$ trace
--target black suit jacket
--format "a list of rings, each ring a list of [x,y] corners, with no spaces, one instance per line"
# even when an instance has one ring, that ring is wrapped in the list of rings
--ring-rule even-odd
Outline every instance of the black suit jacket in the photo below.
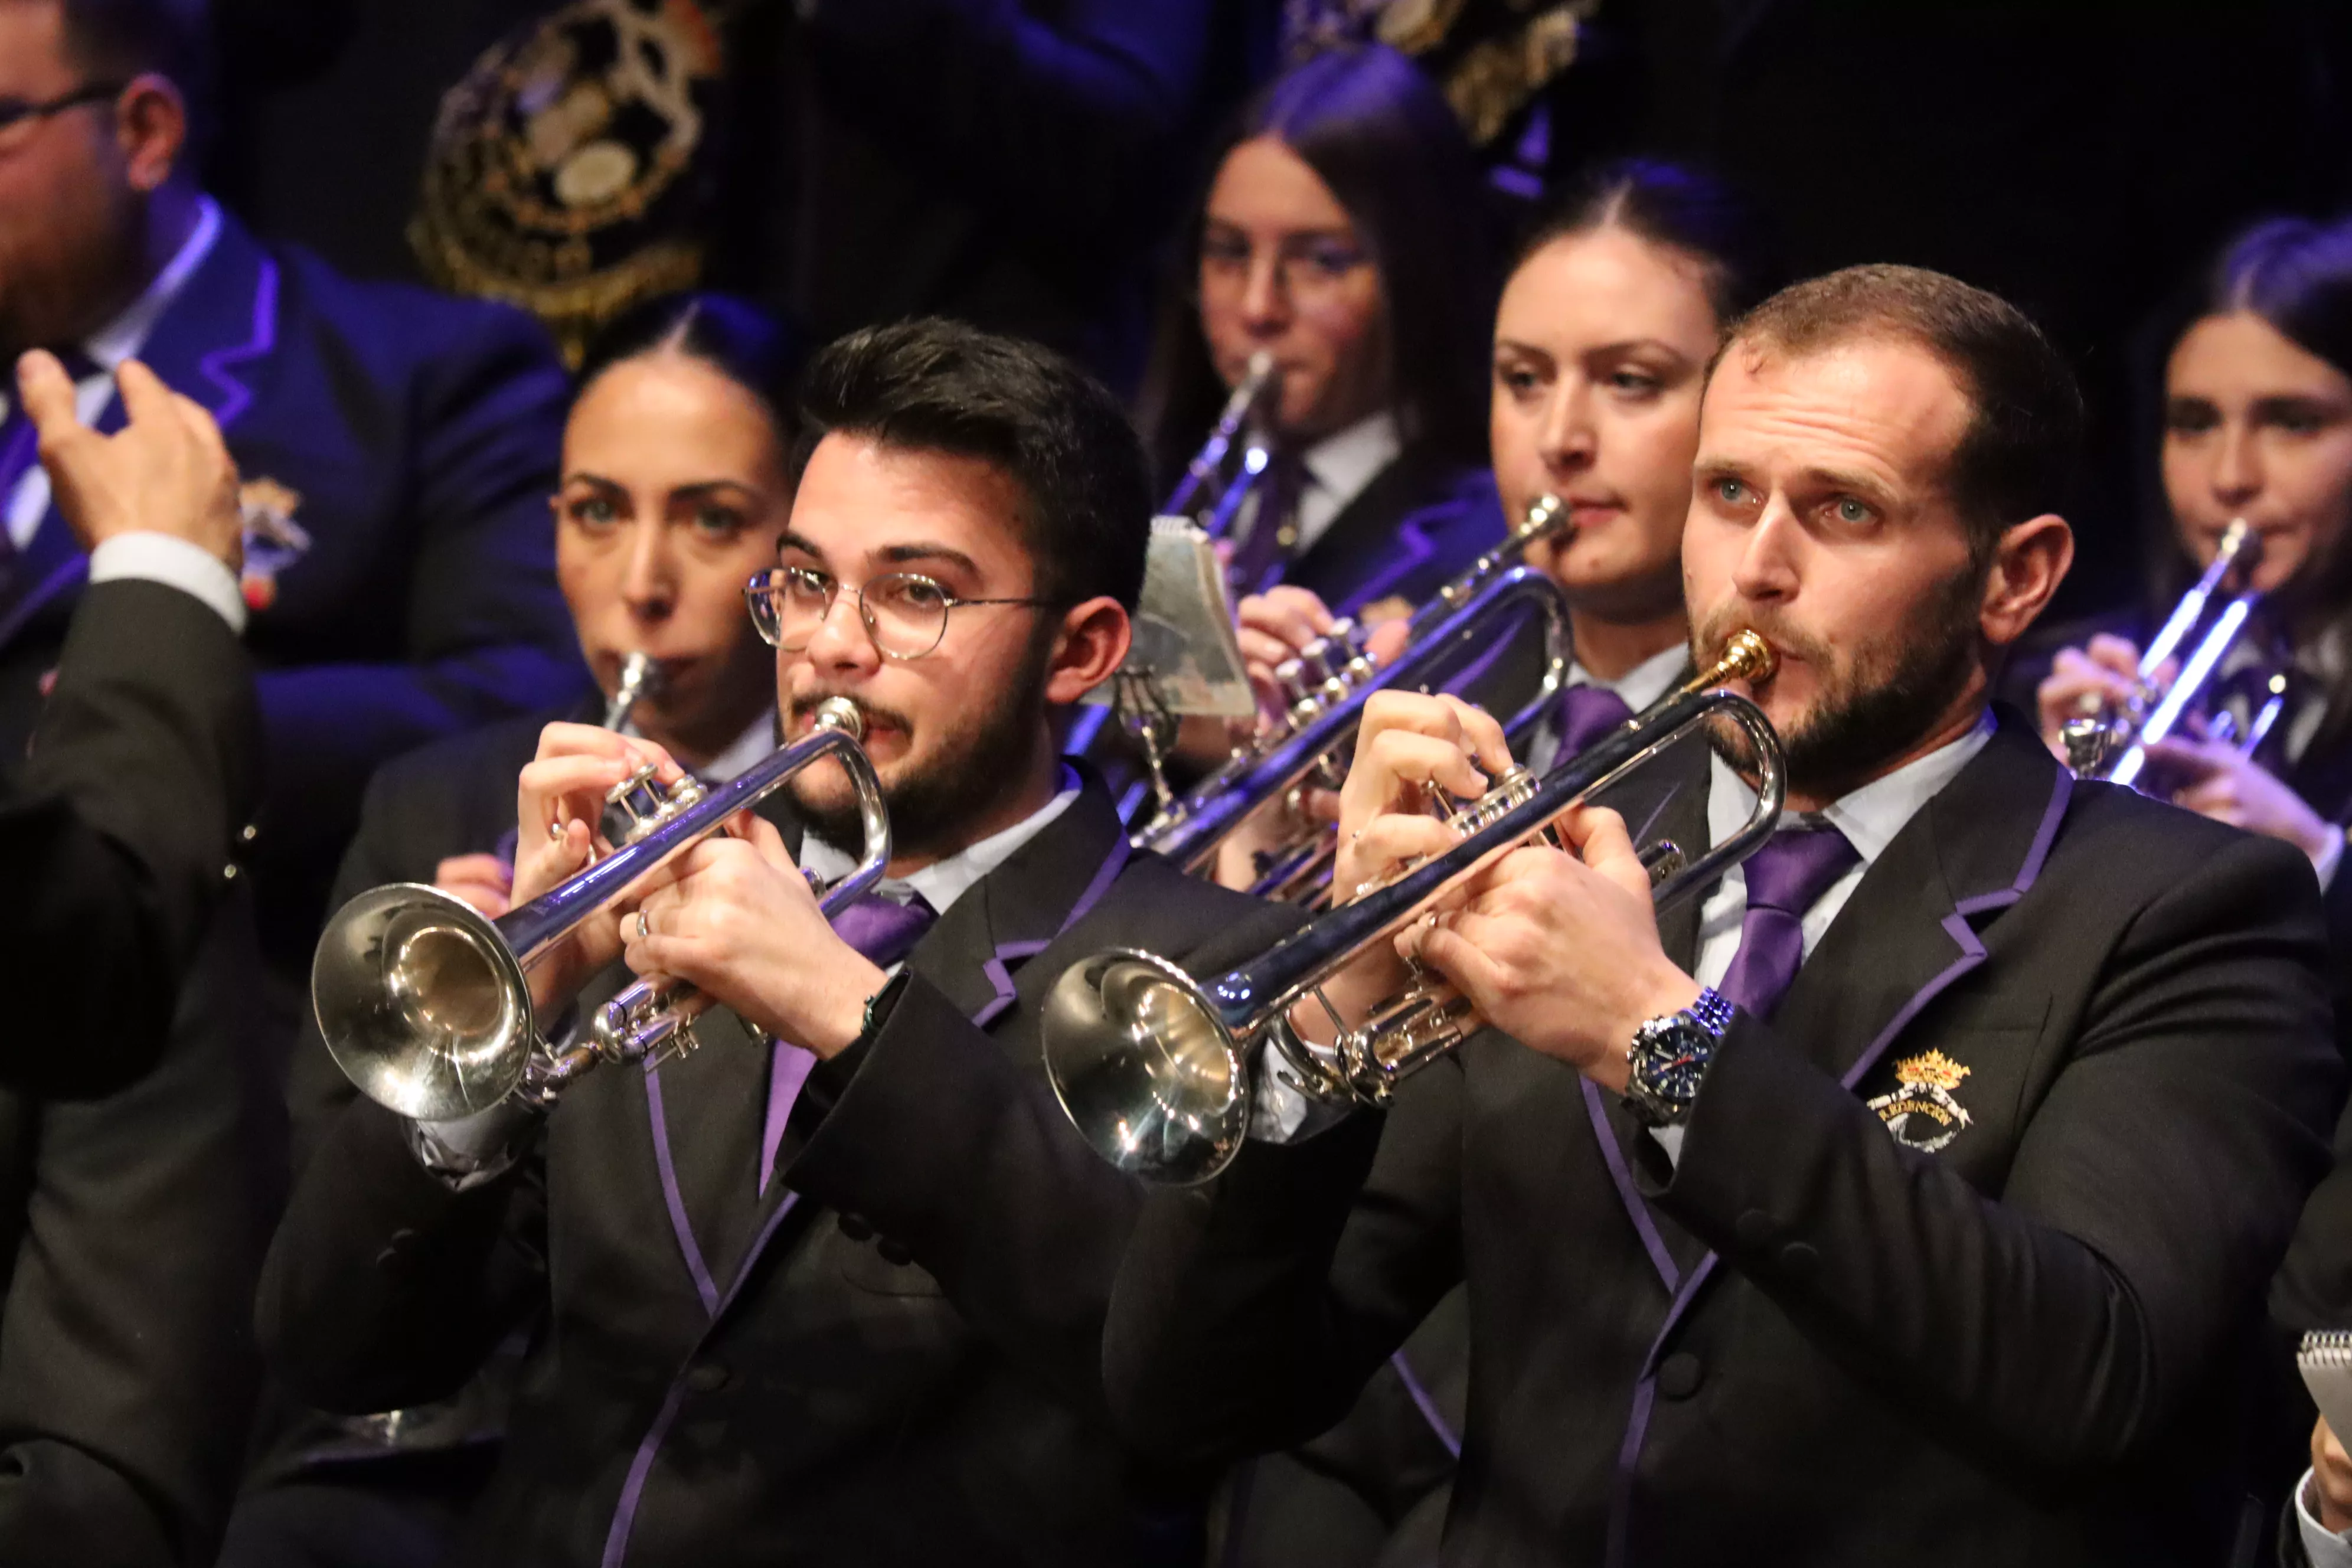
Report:
[[[1293,1149],[1252,1145],[1216,1188],[1155,1198],[1123,1269],[1107,1342],[1107,1383],[1122,1426],[1158,1451],[1191,1457],[1291,1440],[1323,1423],[1449,1284],[1466,1276],[1474,1321],[1468,1425],[1445,1544],[1449,1563],[2130,1563],[2215,1561],[2240,1521],[2232,1401],[2263,1288],[2324,1152],[2342,1076],[2329,1046],[2315,887],[2295,852],[2108,786],[2073,783],[2015,716],[1877,858],[1768,1024],[1740,1017],[1717,1054],[1675,1167],[1614,1102],[1570,1068],[1489,1032],[1410,1084],[1391,1111]],[[1889,1135],[1902,1085],[1948,1085],[1955,1137],[1932,1153]],[[1696,912],[1664,921],[1670,953],[1690,960]],[[1703,797],[1675,808],[1703,834]]]
[[[1315,592],[1338,615],[1356,615],[1370,605],[1391,599],[1416,609],[1506,532],[1490,475],[1483,468],[1465,468],[1420,448],[1408,448],[1382,469],[1346,505],[1313,545],[1290,563],[1282,580]]]
[[[15,1047],[0,1068],[0,1080],[32,1093],[84,1095],[118,1090],[152,1066],[163,1048],[181,977],[234,877],[224,874],[257,790],[259,739],[250,673],[243,649],[222,618],[190,595],[158,584],[123,580],[85,595],[68,636],[58,675],[20,776],[0,786],[0,866],[8,868],[0,903],[0,946],[13,981]]]
[[[245,879],[230,872],[231,838],[256,793],[257,744],[250,674],[239,645],[216,613],[173,587],[128,580],[96,586],[81,597],[21,791],[0,808],[0,848],[25,877],[0,921],[16,1004],[18,1052],[0,1103],[0,1560],[11,1564],[197,1564],[210,1563],[234,1484],[257,1365],[250,1332],[250,1298],[276,1195],[278,1117],[253,1047],[260,984]]]
[[[270,1257],[258,1314],[274,1364],[297,1392],[331,1409],[372,1410],[446,1395],[512,1326],[540,1310],[550,1316],[525,1367],[500,1471],[476,1521],[474,1560],[595,1563],[619,1549],[635,1562],[1124,1562],[1176,1560],[1195,1550],[1192,1494],[1114,1440],[1101,1402],[1098,1329],[1139,1190],[1093,1156],[1054,1101],[1037,1061],[1038,1007],[1066,963],[1109,944],[1138,944],[1196,965],[1223,964],[1267,944],[1294,917],[1191,880],[1149,855],[1125,858],[1121,827],[1097,784],[955,905],[913,952],[910,979],[871,1046],[813,1074],[767,1194],[755,1189],[768,1054],[738,1037],[657,1070],[603,1070],[580,1082],[549,1118],[539,1151],[506,1176],[461,1194],[418,1166],[399,1120],[364,1101],[345,1110],[309,1164]]]
[[[255,857],[266,942],[289,973],[305,972],[321,903],[370,774],[383,761],[436,737],[512,711],[571,699],[586,684],[570,620],[553,581],[550,514],[567,388],[550,345],[530,319],[509,308],[344,279],[303,251],[267,249],[226,216],[213,248],[155,325],[142,355],[164,381],[212,410],[249,491],[266,481],[295,498],[291,519],[310,538],[309,550],[276,570],[273,596],[252,615],[246,639],[257,663],[268,768]],[[0,733],[23,732],[79,587],[68,570],[53,594],[0,624]],[[27,550],[41,568],[70,567],[76,550],[53,511]],[[119,398],[100,422],[103,430],[121,426]],[[265,560],[248,550],[248,586]]]

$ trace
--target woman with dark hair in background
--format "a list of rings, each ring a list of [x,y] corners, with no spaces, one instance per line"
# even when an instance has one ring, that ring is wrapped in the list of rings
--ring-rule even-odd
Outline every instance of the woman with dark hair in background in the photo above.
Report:
[[[1516,519],[1547,493],[1570,506],[1574,530],[1530,550],[1528,563],[1557,581],[1569,599],[1576,657],[1568,700],[1528,743],[1528,763],[1539,770],[1582,748],[1595,732],[1662,697],[1687,661],[1680,560],[1705,371],[1726,326],[1779,285],[1777,250],[1766,217],[1716,179],[1667,163],[1634,159],[1600,166],[1553,202],[1523,242],[1494,321],[1489,430],[1495,486],[1504,512]],[[1459,1289],[1446,1298],[1370,1384],[1342,1424],[1301,1448],[1245,1465],[1229,1489],[1223,1568],[1414,1564],[1434,1561],[1459,1443],[1467,1376],[1466,1309]],[[1330,610],[1302,588],[1284,585],[1242,604],[1242,638],[1256,682],[1270,689],[1273,667],[1330,626]],[[1507,653],[1466,695],[1516,708],[1533,688],[1534,676]],[[1229,886],[1249,880],[1248,843],[1236,834],[1219,872]],[[1393,657],[1402,626],[1375,633],[1376,656]]]
[[[1318,57],[1273,81],[1249,103],[1220,154],[1191,239],[1189,285],[1166,295],[1140,413],[1164,484],[1172,484],[1258,353],[1269,355],[1281,383],[1263,414],[1275,460],[1229,533],[1244,592],[1282,582],[1302,584],[1348,613],[1378,597],[1416,601],[1494,538],[1500,523],[1463,489],[1477,464],[1482,342],[1492,302],[1490,226],[1475,166],[1454,113],[1422,73],[1395,50],[1365,46]]]
[[[2059,751],[2059,730],[2088,699],[2119,703],[2131,693],[2142,644],[2192,577],[2213,559],[2231,523],[2242,518],[2252,529],[2252,566],[2234,573],[2229,589],[2263,595],[2247,633],[2222,660],[2216,695],[2242,734],[2276,673],[2287,679],[2286,709],[2251,757],[2231,744],[2184,734],[2149,748],[2155,788],[2199,813],[2297,845],[2332,889],[2343,850],[2342,819],[2352,796],[2352,226],[2284,218],[2257,225],[2232,240],[2205,279],[2193,318],[2172,342],[2165,367],[2161,475],[2170,524],[2158,546],[2151,605],[2093,626],[2062,629],[2042,645],[2061,644],[2046,672],[2022,658],[2011,689],[2030,679],[2044,737]]]
[[[566,426],[555,514],[557,576],[601,697],[577,706],[519,717],[440,742],[391,763],[373,779],[328,909],[386,882],[433,882],[495,917],[507,911],[512,872],[516,780],[551,721],[599,721],[632,652],[651,655],[657,675],[625,721],[625,732],[644,736],[710,781],[730,778],[775,748],[773,658],[752,626],[742,593],[751,576],[772,564],[792,502],[787,470],[799,344],[761,311],[730,298],[700,292],[650,300],[614,322],[590,344]],[[281,1399],[258,1446],[265,1454],[231,1521],[223,1567],[400,1568],[446,1559],[455,1529],[496,1461],[511,1363],[502,1355],[448,1403],[358,1420],[293,1410]],[[322,1131],[355,1096],[310,1019],[290,1067],[293,1167],[298,1176]]]

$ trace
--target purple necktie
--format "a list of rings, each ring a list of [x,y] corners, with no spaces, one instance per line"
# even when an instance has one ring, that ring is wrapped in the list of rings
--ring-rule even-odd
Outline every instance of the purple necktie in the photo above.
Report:
[[[1746,861],[1747,910],[1742,921],[1740,942],[1729,969],[1717,990],[1727,999],[1756,1018],[1769,1020],[1799,971],[1804,953],[1801,917],[1836,880],[1860,860],[1858,853],[1837,827],[1825,826],[1810,830],[1782,830]]]
[[[1570,687],[1562,696],[1559,721],[1560,742],[1557,759],[1562,763],[1586,749],[1610,731],[1633,717],[1629,705],[1614,691],[1603,686],[1588,684]]]
[[[861,955],[886,970],[904,961],[939,916],[918,892],[903,904],[871,892],[854,902],[833,922],[835,932]],[[791,1110],[816,1059],[811,1051],[778,1039],[772,1049],[771,1077],[761,1140],[761,1190],[764,1192]]]
[[[1248,534],[1234,547],[1227,567],[1228,583],[1234,598],[1262,592],[1281,581],[1296,547],[1297,512],[1306,477],[1303,464],[1295,457],[1279,453],[1273,456],[1258,486],[1257,502]]]

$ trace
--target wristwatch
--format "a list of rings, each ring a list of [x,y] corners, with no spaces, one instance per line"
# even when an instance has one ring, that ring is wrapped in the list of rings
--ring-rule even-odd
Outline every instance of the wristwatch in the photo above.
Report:
[[[1626,1052],[1631,1071],[1622,1100],[1629,1112],[1645,1125],[1654,1128],[1681,1125],[1686,1121],[1716,1050],[1736,1011],[1733,1005],[1709,987],[1686,1009],[1650,1019],[1640,1026]]]

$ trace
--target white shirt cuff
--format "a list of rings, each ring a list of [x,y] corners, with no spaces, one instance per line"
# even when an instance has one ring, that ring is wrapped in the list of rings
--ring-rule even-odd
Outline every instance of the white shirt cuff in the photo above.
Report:
[[[190,541],[157,531],[132,531],[113,536],[100,542],[90,553],[89,579],[92,584],[114,580],[139,579],[158,582],[192,595],[221,616],[235,634],[243,634],[247,614],[237,576],[220,559]]]
[[[2319,1521],[2309,1503],[2309,1493],[2314,1481],[2313,1472],[2307,1468],[2294,1489],[2294,1503],[2300,1536],[2312,1568],[2352,1568],[2352,1544],[2342,1535],[2328,1530]]]
[[[2342,826],[2330,824],[2328,840],[2319,854],[2313,858],[2319,885],[2323,892],[2328,889],[2342,863],[2346,848],[2346,831]]]

